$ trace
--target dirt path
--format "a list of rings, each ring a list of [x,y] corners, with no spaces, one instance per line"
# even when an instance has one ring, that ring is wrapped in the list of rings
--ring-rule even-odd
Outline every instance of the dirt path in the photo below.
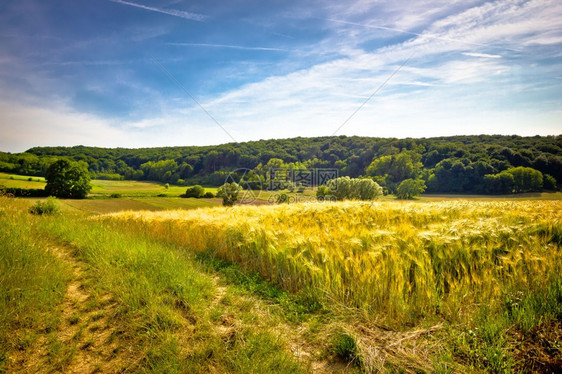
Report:
[[[110,293],[100,294],[94,292],[88,287],[88,283],[92,280],[85,269],[85,265],[73,256],[71,248],[58,246],[49,248],[51,252],[72,267],[72,277],[67,286],[63,301],[58,308],[60,315],[60,322],[56,331],[46,331],[37,341],[34,347],[17,353],[14,360],[15,364],[11,371],[27,373],[59,372],[66,373],[101,373],[126,372],[132,361],[132,352],[124,342],[120,341],[118,328],[115,320],[116,310],[116,303]]]

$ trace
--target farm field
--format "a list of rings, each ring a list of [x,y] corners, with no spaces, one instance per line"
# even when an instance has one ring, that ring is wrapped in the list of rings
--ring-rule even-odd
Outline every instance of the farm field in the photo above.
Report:
[[[136,211],[145,210],[154,211],[172,209],[190,209],[216,206],[221,204],[219,199],[172,198],[170,197],[140,197],[136,198],[99,199],[72,200],[70,199],[61,200],[61,202],[71,208],[86,212],[100,214],[131,210]]]
[[[172,197],[176,197],[185,193],[187,186],[178,186],[170,185],[167,190],[164,184],[156,182],[146,181],[142,181],[120,180],[116,181],[110,180],[97,180],[95,179],[91,181],[92,189],[89,195],[96,196],[109,196],[112,194],[117,194],[127,197],[156,197],[162,194]],[[0,185],[10,188],[43,189],[46,185],[44,177],[18,175],[14,174],[0,173]],[[205,191],[216,193],[217,188],[213,187],[206,187]]]
[[[150,198],[71,201],[85,203],[129,204],[132,211],[91,216],[92,212],[104,213],[104,209],[68,209],[67,201],[60,201],[64,213],[53,216],[33,216],[26,211],[35,200],[0,198],[0,236],[5,248],[1,255],[3,300],[0,309],[0,365],[9,371],[76,371],[80,366],[87,371],[209,372],[496,372],[555,372],[562,367],[562,252],[562,201],[466,200],[431,202],[354,202],[201,208],[194,210],[142,210],[135,202],[150,205]],[[154,198],[154,204],[177,204],[170,198]],[[187,204],[192,200],[200,205],[204,200],[176,199]]]
[[[0,185],[4,185],[5,187],[12,188],[37,189],[43,189],[46,185],[44,177],[26,176],[18,175],[14,174],[0,173]]]

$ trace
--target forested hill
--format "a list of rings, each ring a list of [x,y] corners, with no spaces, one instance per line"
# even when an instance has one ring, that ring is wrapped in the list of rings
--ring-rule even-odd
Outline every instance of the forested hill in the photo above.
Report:
[[[341,175],[357,176],[370,176],[390,191],[394,190],[400,181],[409,178],[424,179],[430,192],[495,193],[512,192],[503,177],[511,169],[519,167],[531,168],[540,172],[544,187],[551,188],[554,179],[562,182],[562,136],[533,137],[480,135],[413,139],[354,137],[339,136],[335,137],[299,138],[232,143],[214,146],[169,147],[132,149],[118,148],[103,148],[79,146],[71,147],[37,147],[20,154],[0,153],[0,170],[27,175],[42,175],[48,166],[57,158],[65,157],[78,161],[86,162],[92,175],[99,178],[150,180],[182,184],[195,183],[217,185],[222,184],[228,171],[239,168],[253,169],[259,178],[271,167],[316,168],[338,168]]]

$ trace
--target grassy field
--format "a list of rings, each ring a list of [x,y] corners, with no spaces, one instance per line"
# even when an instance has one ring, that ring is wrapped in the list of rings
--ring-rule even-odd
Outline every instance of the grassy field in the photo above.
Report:
[[[562,239],[562,201],[502,201],[490,202],[460,201],[433,203],[352,203],[289,205],[206,209],[202,211],[133,212],[115,214],[101,218],[138,232],[151,232],[154,238],[235,263],[292,293],[300,295],[311,303],[339,310],[353,310],[355,321],[348,331],[357,349],[356,358],[368,371],[378,366],[377,345],[370,340],[369,326],[379,326],[399,332],[414,327],[416,332],[423,326],[467,326],[452,336],[460,339],[443,348],[444,355],[424,362],[424,357],[411,358],[409,362],[399,357],[388,357],[387,363],[429,371],[439,361],[451,369],[460,361],[468,368],[504,372],[534,364],[537,357],[527,360],[518,356],[516,338],[506,334],[509,330],[523,336],[536,333],[536,329],[557,327],[556,333],[545,349],[555,351],[551,361],[562,365],[559,341],[562,298],[562,255],[559,250]]]
[[[60,200],[61,213],[51,216],[34,216],[27,211],[38,199],[0,198],[0,318],[0,372],[90,372],[247,373],[347,372],[463,373],[560,372],[562,366],[562,202],[557,194],[530,195],[519,199],[461,196],[425,196],[416,201],[348,202],[221,207],[219,199],[191,199],[155,197],[148,195],[113,199]]]
[[[177,197],[185,193],[187,186],[177,186],[171,185],[166,190],[165,184],[156,182],[146,181],[124,181],[102,180],[92,180],[92,189],[89,195],[96,196],[109,196],[113,194],[118,194],[124,197],[156,197],[159,195],[165,195],[171,197]],[[0,173],[0,184],[10,188],[43,189],[46,185],[44,177],[26,176],[12,174]],[[208,192],[216,193],[217,188],[213,187],[207,187],[204,189]]]
[[[44,177],[24,176],[13,174],[0,173],[0,185],[3,185],[8,188],[13,188],[36,189],[43,189],[46,185]]]
[[[120,181],[98,180],[93,180],[91,195],[104,195],[119,194],[128,197],[154,197],[161,194],[164,194],[168,196],[179,196],[185,193],[187,187],[170,185],[168,189],[166,189],[163,183],[144,181]],[[216,193],[216,188],[206,188],[206,191]]]

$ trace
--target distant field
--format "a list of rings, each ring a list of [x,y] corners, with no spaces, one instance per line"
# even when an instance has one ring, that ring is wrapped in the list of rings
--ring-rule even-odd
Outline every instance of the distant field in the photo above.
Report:
[[[178,196],[184,194],[188,186],[176,186],[170,185],[168,189],[166,189],[164,184],[155,182],[145,181],[131,181],[127,180],[123,181],[93,180],[91,194],[96,195],[110,195],[116,193],[123,195],[121,196],[135,197],[152,196],[154,197],[160,194],[165,194],[168,196]],[[217,188],[210,187],[206,187],[205,191],[216,193]]]
[[[75,200],[65,199],[61,201],[68,206],[86,212],[102,214],[129,210],[136,211],[146,210],[151,211],[174,209],[192,209],[196,208],[217,206],[220,202],[209,199],[179,198],[166,198],[162,197],[148,198],[138,197],[140,198],[99,199],[93,199]]]
[[[13,188],[36,189],[43,189],[46,185],[44,177],[36,177],[24,176],[12,174],[0,173],[0,185],[3,185],[8,188]]]
[[[92,180],[92,186],[91,195],[104,195],[119,194],[125,197],[155,197],[162,194],[172,197],[177,197],[185,193],[188,186],[178,186],[170,185],[167,190],[163,183],[148,181],[131,181],[127,180],[121,181],[99,180]],[[44,177],[26,176],[18,175],[14,174],[0,173],[0,184],[10,188],[41,189],[45,187],[46,183]],[[216,193],[217,188],[213,187],[205,187],[206,192]]]

